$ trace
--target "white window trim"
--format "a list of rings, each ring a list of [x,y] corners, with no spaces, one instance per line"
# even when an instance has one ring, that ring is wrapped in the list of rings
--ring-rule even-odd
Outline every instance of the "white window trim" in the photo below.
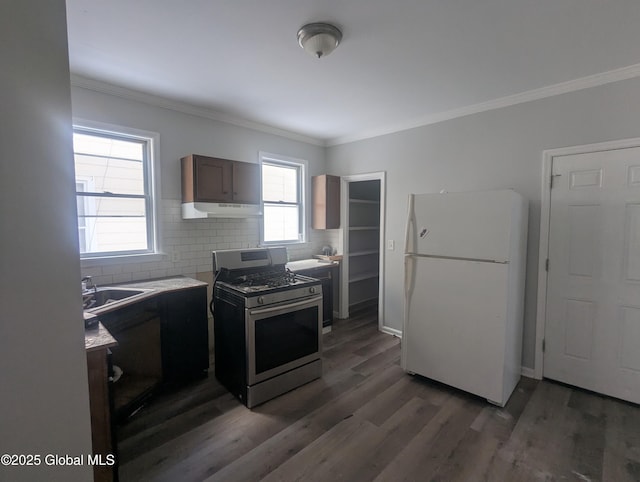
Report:
[[[89,120],[73,116],[72,123],[74,130],[76,128],[99,133],[111,133],[117,135],[128,135],[134,137],[140,137],[149,139],[149,173],[152,180],[150,184],[151,208],[151,218],[153,238],[152,251],[148,253],[138,253],[84,257],[80,257],[81,268],[86,268],[107,265],[165,260],[167,256],[161,249],[160,231],[161,225],[159,213],[161,179],[160,178],[160,133],[118,125]]]
[[[80,184],[84,186],[86,192],[89,185],[93,184],[91,179],[84,177],[80,177],[76,176],[76,184]],[[90,239],[87,235],[87,231],[91,226],[88,225],[89,221],[85,219],[84,234],[84,239],[86,247],[90,244]],[[90,197],[84,197],[83,199],[85,211],[90,210],[92,206],[91,205],[94,200]],[[77,187],[75,191],[78,191]]]
[[[306,160],[260,151],[259,156],[260,174],[262,178],[262,165],[264,161],[275,163],[286,164],[293,166],[300,167],[301,171],[300,178],[301,183],[300,188],[300,199],[302,207],[300,224],[301,228],[301,239],[290,241],[282,241],[264,242],[264,216],[260,220],[260,246],[290,245],[303,245],[308,244],[309,235],[307,222],[308,218],[307,213],[310,200],[307,187],[309,185],[308,172],[308,161]],[[261,193],[261,208],[264,213],[264,202]]]

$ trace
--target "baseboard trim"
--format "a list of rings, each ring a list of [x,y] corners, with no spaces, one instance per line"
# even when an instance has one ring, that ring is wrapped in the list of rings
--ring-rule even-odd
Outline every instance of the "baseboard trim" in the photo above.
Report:
[[[402,337],[402,331],[400,330],[385,326],[383,326],[380,330],[381,332],[397,337],[401,339]]]

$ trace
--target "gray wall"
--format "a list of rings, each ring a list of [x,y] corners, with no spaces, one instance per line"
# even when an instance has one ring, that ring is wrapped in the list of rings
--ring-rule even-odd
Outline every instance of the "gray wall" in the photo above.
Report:
[[[408,193],[512,188],[524,195],[530,201],[523,357],[523,366],[533,368],[534,360],[537,276],[541,190],[542,152],[546,149],[585,144],[640,136],[640,111],[637,100],[640,96],[640,78],[615,83],[496,110],[357,142],[327,148],[327,165],[329,173],[339,175],[387,171],[386,239],[396,239],[396,251],[386,251],[385,274],[385,325],[402,330],[403,304],[403,263],[402,253]]]
[[[263,132],[258,131],[172,110],[136,100],[73,86],[72,91],[72,105],[74,119],[79,118],[160,133],[161,199],[181,199],[179,158],[189,154],[200,154],[248,162],[258,162],[258,152],[262,151],[302,159],[309,161],[310,175],[323,174],[325,167],[324,148]]]
[[[0,125],[0,454],[53,454],[78,456],[91,453],[91,446],[86,361],[79,280],[80,276],[73,174],[69,77],[64,0],[6,0],[0,6],[0,59],[2,63]],[[89,466],[73,467],[48,466],[43,459],[39,467],[0,467],[0,480],[24,481],[43,480],[56,481],[91,480],[92,472]]]
[[[73,85],[72,90],[72,106],[75,119],[126,127],[158,133],[160,146],[155,161],[156,171],[160,179],[157,201],[160,250],[164,255],[128,262],[82,261],[82,274],[93,276],[99,285],[156,277],[179,275],[193,276],[198,273],[211,271],[211,251],[217,249],[256,247],[259,241],[259,224],[257,219],[230,220],[217,218],[194,220],[183,220],[180,215],[181,193],[180,158],[191,153],[207,155],[248,162],[258,162],[260,151],[308,161],[307,177],[325,172],[324,148],[284,137],[226,123],[160,106],[164,101],[144,95],[119,89],[116,95]],[[291,259],[309,258],[328,242],[332,233],[308,229],[308,243],[290,246],[289,253]],[[310,209],[307,209],[307,225],[310,225]],[[96,89],[103,89],[103,84],[94,84]],[[306,199],[310,201],[310,190],[306,191]]]

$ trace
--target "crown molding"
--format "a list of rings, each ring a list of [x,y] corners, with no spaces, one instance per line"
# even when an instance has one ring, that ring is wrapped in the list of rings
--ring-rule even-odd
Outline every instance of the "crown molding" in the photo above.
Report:
[[[268,125],[219,112],[213,109],[197,106],[184,102],[172,100],[159,96],[142,92],[73,74],[70,78],[71,86],[77,87],[126,99],[132,100],[182,113],[196,116],[262,132],[322,147],[326,146],[325,141]]]
[[[640,77],[640,63],[629,66],[560,83],[460,108],[425,116],[380,128],[363,131],[349,135],[330,138],[325,140],[316,138],[226,114],[211,109],[173,100],[72,74],[70,85],[144,103],[167,109],[258,131],[321,147],[330,147],[395,133],[475,114],[586,89],[633,78]]]
[[[437,123],[482,112],[493,110],[559,95],[638,77],[640,76],[640,64],[633,65],[556,84],[468,106],[418,118],[411,121],[400,123],[383,128],[365,131],[355,134],[327,139],[325,145],[329,147],[368,139]]]

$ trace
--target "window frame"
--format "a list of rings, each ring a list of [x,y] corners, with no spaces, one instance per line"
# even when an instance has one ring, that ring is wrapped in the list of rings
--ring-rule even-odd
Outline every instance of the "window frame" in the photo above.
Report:
[[[79,199],[78,192],[88,192],[87,186],[91,184],[91,180],[89,178],[76,176],[75,180],[76,188],[76,198],[78,207],[81,203],[84,212],[90,207],[92,199],[91,197],[83,196]],[[83,239],[85,247],[91,243],[91,241],[87,234],[88,225],[86,217],[83,224],[80,223],[80,210],[78,209],[78,228],[79,234]],[[82,242],[80,242],[80,252],[82,252]],[[79,189],[80,186],[83,189]]]
[[[133,140],[144,143],[143,172],[144,195],[127,195],[104,193],[99,193],[101,197],[126,198],[139,199],[144,197],[147,243],[147,248],[136,250],[107,251],[79,253],[82,267],[98,265],[113,262],[119,262],[138,261],[143,259],[152,260],[161,258],[159,242],[158,223],[159,173],[155,166],[158,155],[159,135],[156,133],[127,127],[82,120],[74,118],[72,133],[76,133],[123,140]],[[84,202],[94,196],[79,195],[76,190],[76,199]],[[76,152],[74,147],[73,152],[75,173],[75,158]]]
[[[260,220],[260,245],[265,246],[290,245],[303,244],[307,242],[308,237],[306,209],[307,205],[307,182],[308,162],[305,160],[270,153],[260,152],[259,157],[261,184],[261,207],[263,214],[267,205],[277,206],[280,205],[294,205],[299,206],[299,231],[297,240],[283,240],[265,241],[265,223],[264,214]],[[263,164],[281,167],[294,168],[297,170],[297,179],[298,203],[285,203],[265,202],[264,195],[262,188]]]

